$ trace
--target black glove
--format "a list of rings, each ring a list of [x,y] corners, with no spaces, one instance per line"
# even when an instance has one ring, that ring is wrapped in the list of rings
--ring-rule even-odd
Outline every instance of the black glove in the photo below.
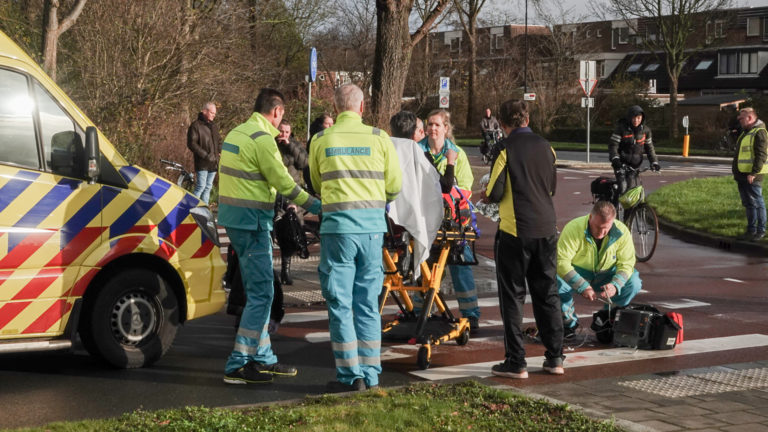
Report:
[[[611,164],[614,170],[617,170],[621,168],[622,164],[620,160],[620,158],[616,157],[611,160]]]
[[[659,172],[661,168],[658,162],[653,162],[651,165],[651,170],[655,172]]]

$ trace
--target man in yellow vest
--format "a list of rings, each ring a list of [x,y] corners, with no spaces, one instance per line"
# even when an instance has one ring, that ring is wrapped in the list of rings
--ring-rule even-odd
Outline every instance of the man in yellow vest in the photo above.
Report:
[[[380,371],[381,319],[378,309],[378,299],[383,283],[382,257],[383,237],[386,230],[385,204],[395,199],[401,188],[401,172],[396,151],[387,133],[377,128],[363,124],[361,116],[364,109],[364,98],[362,90],[353,84],[346,84],[336,90],[334,100],[336,110],[339,114],[333,126],[320,132],[313,137],[309,160],[311,180],[323,201],[321,229],[321,259],[318,268],[322,292],[328,306],[330,334],[336,369],[336,380],[328,383],[329,392],[359,391],[377,387]]]
[[[271,232],[274,213],[274,204],[277,192],[313,213],[319,214],[321,203],[297,185],[283,164],[275,139],[279,132],[276,128],[281,122],[284,112],[285,98],[278,90],[264,88],[257,96],[252,116],[229,133],[224,140],[219,171],[219,206],[218,223],[226,228],[227,234],[240,260],[240,267],[247,299],[235,340],[234,348],[225,366],[224,383],[239,384],[271,382],[273,376],[296,376],[296,367],[279,364],[272,350],[268,330],[269,316],[274,293]]]
[[[740,135],[737,142],[737,152],[732,163],[732,170],[739,192],[742,203],[746,210],[747,226],[745,233],[738,238],[742,240],[758,241],[765,236],[766,228],[766,211],[762,189],[762,183],[764,176],[768,171],[767,157],[768,133],[764,122],[757,118],[757,114],[753,108],[744,108],[739,112],[738,119],[743,131]]]

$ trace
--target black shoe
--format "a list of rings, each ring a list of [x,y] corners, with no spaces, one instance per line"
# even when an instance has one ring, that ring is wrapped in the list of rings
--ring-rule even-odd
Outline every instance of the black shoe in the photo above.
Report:
[[[507,359],[505,361],[496,365],[492,366],[492,375],[516,379],[528,379],[528,374],[527,369],[523,367],[513,366]]]
[[[268,374],[280,376],[288,376],[292,377],[297,375],[297,368],[293,366],[285,365],[278,363],[268,365],[259,363],[255,363],[256,366],[253,366],[259,371]]]
[[[270,383],[274,380],[272,374],[262,372],[258,368],[259,364],[255,362],[250,362],[242,367],[232,372],[225,374],[223,381],[227,384],[246,384],[255,383],[259,384]]]
[[[366,390],[366,384],[362,378],[357,378],[350,384],[345,384],[341,382],[337,381],[331,381],[327,383],[326,389],[328,393],[360,392]]]
[[[469,324],[470,328],[470,334],[472,335],[476,335],[479,331],[480,328],[479,323],[479,319],[476,317],[468,317]]]
[[[751,240],[752,241],[758,241],[764,238],[766,234],[766,232],[764,231],[758,231],[760,232],[755,233]]]
[[[575,326],[571,327],[565,327],[564,329],[564,333],[563,338],[567,340],[567,339],[571,339],[575,337],[576,335],[576,331],[579,326],[578,322]]]

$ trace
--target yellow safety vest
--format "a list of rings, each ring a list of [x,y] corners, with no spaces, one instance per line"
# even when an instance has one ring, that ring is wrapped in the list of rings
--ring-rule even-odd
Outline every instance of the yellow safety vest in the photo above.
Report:
[[[764,127],[754,127],[747,132],[743,132],[739,138],[738,168],[739,172],[748,174],[752,172],[754,159],[753,148],[754,138],[759,130],[767,131]],[[764,174],[768,173],[768,163],[764,162],[762,168],[758,174]]]

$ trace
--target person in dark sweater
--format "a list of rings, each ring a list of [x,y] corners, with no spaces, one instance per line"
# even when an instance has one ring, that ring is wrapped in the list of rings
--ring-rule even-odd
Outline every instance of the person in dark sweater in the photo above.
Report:
[[[193,194],[204,202],[208,204],[212,187],[217,173],[222,144],[222,140],[217,126],[214,122],[217,111],[215,103],[207,102],[203,107],[196,120],[192,122],[188,129],[187,138],[187,146],[194,155],[195,183]]]
[[[505,332],[505,361],[492,367],[493,375],[519,379],[528,378],[521,327],[527,283],[532,301],[535,320],[542,341],[546,349],[543,369],[550,374],[563,374],[563,328],[556,279],[557,229],[553,198],[556,187],[556,155],[548,141],[532,132],[529,126],[529,106],[523,100],[510,100],[503,103],[500,110],[501,127],[507,136],[502,142],[504,146],[493,167],[489,183],[485,193],[488,201],[499,203],[500,222],[494,246],[501,314]]]
[[[651,129],[646,123],[645,113],[639,105],[629,107],[625,117],[618,120],[616,127],[609,140],[609,159],[614,170],[619,187],[619,195],[636,186],[638,173],[634,170],[626,174],[621,166],[626,165],[635,169],[639,168],[643,161],[643,154],[647,155],[648,160],[652,170],[658,172],[661,168],[656,155],[653,142]],[[614,202],[615,207],[618,202]]]

